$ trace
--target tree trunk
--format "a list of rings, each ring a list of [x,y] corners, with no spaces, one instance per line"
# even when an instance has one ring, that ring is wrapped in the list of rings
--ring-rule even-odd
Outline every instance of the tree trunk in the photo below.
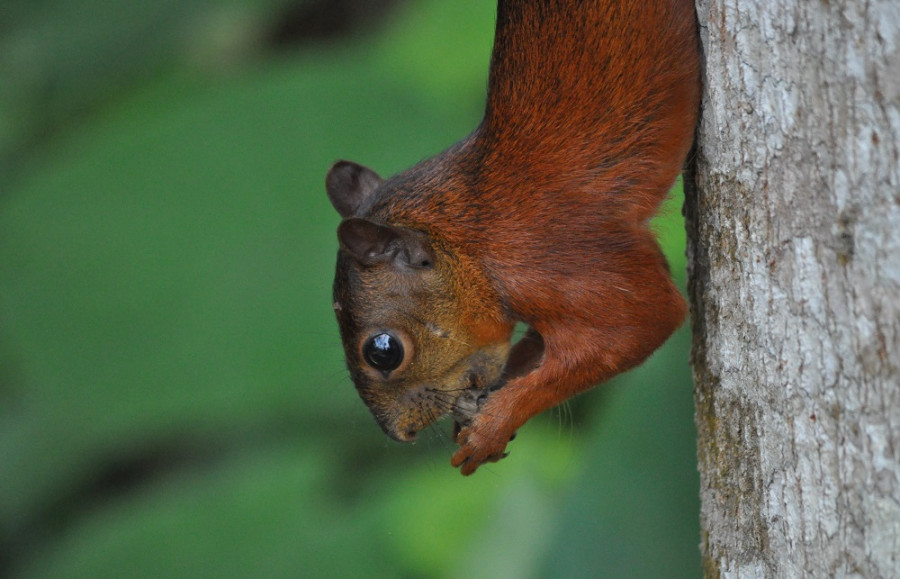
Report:
[[[900,571],[900,155],[900,3],[895,0],[698,0],[698,13],[705,53],[705,93],[694,173],[686,178],[691,297],[694,324],[693,359],[701,484],[701,547],[707,577],[898,577]]]

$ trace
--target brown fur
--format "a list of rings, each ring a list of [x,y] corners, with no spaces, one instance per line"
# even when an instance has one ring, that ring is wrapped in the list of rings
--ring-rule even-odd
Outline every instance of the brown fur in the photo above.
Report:
[[[690,0],[500,0],[485,118],[472,135],[444,153],[386,181],[358,166],[338,163],[329,176],[328,192],[345,221],[335,285],[335,303],[350,370],[361,395],[387,433],[403,441],[444,413],[452,412],[460,424],[453,464],[469,475],[482,463],[499,459],[514,432],[532,416],[645,360],[682,322],[686,309],[648,224],[677,176],[691,144],[699,103],[699,48],[693,4]],[[359,347],[374,330],[400,333],[409,352],[404,364],[386,376],[367,367]],[[513,324],[521,319],[532,328],[527,339],[508,350]]]

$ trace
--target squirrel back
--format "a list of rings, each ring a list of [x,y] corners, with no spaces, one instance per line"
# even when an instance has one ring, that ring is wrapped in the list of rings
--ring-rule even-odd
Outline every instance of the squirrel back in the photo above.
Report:
[[[338,162],[330,171],[325,188],[343,220],[338,231],[340,248],[335,283],[335,306],[350,371],[359,392],[387,434],[404,441],[442,415],[453,414],[459,450],[451,461],[467,475],[484,462],[498,460],[516,429],[535,414],[645,360],[680,324],[687,311],[648,223],[676,179],[692,141],[699,103],[699,45],[693,4],[690,0],[616,1],[542,0],[500,1],[484,119],[471,135],[445,152],[387,180],[354,163]],[[521,341],[510,348],[511,329],[520,320],[531,328]]]

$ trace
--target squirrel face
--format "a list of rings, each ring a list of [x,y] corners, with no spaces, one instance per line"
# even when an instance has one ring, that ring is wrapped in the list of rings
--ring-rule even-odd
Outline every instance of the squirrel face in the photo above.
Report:
[[[358,392],[386,434],[399,441],[413,441],[418,432],[447,413],[460,414],[460,400],[499,382],[508,353],[513,323],[499,311],[490,311],[485,304],[497,304],[497,299],[486,299],[485,292],[490,292],[486,279],[473,279],[472,270],[459,262],[466,259],[442,246],[440,242],[413,228],[383,223],[356,215],[384,182],[373,172],[354,163],[338,162],[330,171],[325,185],[333,205],[344,218],[337,231],[340,245],[334,285],[334,304],[349,370]]]

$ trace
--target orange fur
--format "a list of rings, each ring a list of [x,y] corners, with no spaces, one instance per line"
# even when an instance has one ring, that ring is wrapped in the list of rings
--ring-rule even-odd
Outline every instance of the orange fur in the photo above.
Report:
[[[437,414],[455,411],[463,402],[445,399],[468,381],[492,380],[472,387],[491,391],[463,420],[457,438],[460,448],[451,461],[468,475],[482,463],[502,458],[508,440],[527,419],[645,360],[681,323],[687,311],[648,223],[672,185],[690,148],[699,105],[699,48],[693,4],[690,0],[617,1],[541,0],[500,0],[485,120],[472,135],[444,153],[369,189],[342,208],[340,198],[352,189],[334,186],[328,190],[343,216],[425,234],[422,240],[390,239],[378,247],[396,261],[353,259],[341,261],[335,287],[336,302],[346,301],[351,311],[338,315],[345,343],[357,344],[367,328],[388,327],[391,319],[431,316],[427,299],[417,310],[410,298],[449,292],[455,297],[436,314],[451,334],[465,337],[467,348],[448,350],[440,372],[422,371],[413,378],[403,371],[374,383],[353,374],[360,392],[389,434],[405,440]],[[532,338],[514,346],[507,361],[483,363],[509,351],[495,345],[507,342],[515,320],[529,324]],[[365,311],[388,287],[400,292],[404,301],[387,307],[385,317],[370,319]],[[410,255],[428,255],[427,269],[408,279]],[[420,355],[425,334],[404,326],[405,337]],[[343,252],[361,254],[349,236],[343,236]],[[353,372],[363,361],[348,348],[348,364]],[[400,412],[394,409],[412,397],[417,404]],[[423,402],[426,392],[438,392],[439,401]],[[396,255],[407,269],[397,279]],[[444,276],[430,286],[432,273]]]

